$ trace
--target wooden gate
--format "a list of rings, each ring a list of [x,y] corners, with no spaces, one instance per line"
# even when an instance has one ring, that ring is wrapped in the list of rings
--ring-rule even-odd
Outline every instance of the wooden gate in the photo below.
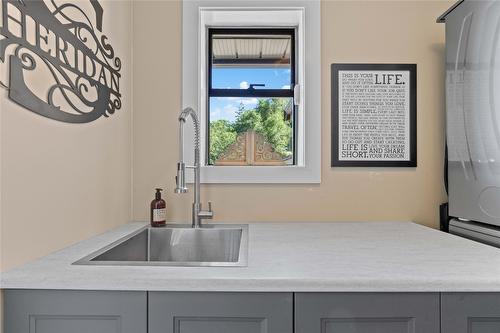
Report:
[[[214,164],[218,166],[238,166],[253,165],[257,166],[274,165],[284,165],[285,163],[282,156],[274,150],[271,144],[265,140],[265,136],[254,131],[248,131],[238,134],[235,142],[227,147],[225,151],[220,154],[219,157]]]

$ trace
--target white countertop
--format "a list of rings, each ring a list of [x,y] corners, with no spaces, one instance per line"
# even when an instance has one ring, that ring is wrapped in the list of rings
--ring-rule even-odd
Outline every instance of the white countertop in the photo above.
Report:
[[[265,291],[310,292],[373,291],[377,292],[464,291],[500,291],[500,249],[484,245],[409,222],[323,223],[249,223],[249,250],[248,267],[178,267],[90,266],[72,265],[73,262],[144,226],[146,223],[131,223],[84,241],[2,274],[0,285],[2,289],[54,289],[101,290],[197,291]]]

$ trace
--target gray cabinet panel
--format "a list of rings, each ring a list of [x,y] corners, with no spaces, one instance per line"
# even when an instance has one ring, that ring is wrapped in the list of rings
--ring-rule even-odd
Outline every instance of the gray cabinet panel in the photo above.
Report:
[[[149,292],[149,333],[280,333],[293,333],[293,293],[239,293],[195,292]]]
[[[46,290],[5,290],[4,294],[5,322],[5,333],[137,333],[147,333],[147,292],[78,291]]]
[[[500,293],[443,293],[441,302],[442,326],[442,333],[496,333],[500,332]]]
[[[295,333],[439,333],[439,293],[430,293],[297,293],[295,297]]]

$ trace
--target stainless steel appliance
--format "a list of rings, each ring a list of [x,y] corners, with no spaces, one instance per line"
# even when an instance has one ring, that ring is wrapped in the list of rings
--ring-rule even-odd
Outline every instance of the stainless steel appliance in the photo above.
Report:
[[[494,226],[500,226],[500,1],[486,1],[464,0],[457,3],[437,20],[446,24],[446,111],[447,123],[449,216],[455,217],[450,224],[450,232],[477,239],[477,232],[500,238],[500,234]]]

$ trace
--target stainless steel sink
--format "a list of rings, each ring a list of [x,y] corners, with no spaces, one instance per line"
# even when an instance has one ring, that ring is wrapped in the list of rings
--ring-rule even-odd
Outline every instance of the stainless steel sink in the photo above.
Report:
[[[247,266],[248,240],[248,225],[207,225],[200,228],[193,228],[189,225],[170,224],[165,227],[157,228],[145,227],[93,253],[75,262],[76,265],[116,265],[123,266],[132,265],[147,266],[151,265],[160,266]]]

